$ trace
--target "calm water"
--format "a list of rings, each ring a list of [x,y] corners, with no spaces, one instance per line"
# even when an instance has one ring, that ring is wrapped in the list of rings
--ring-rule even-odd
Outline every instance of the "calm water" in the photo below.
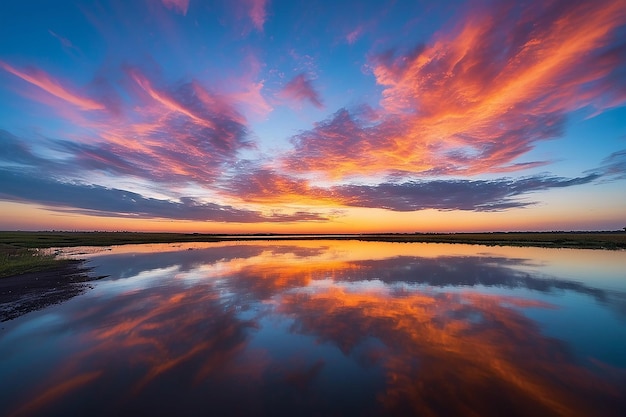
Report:
[[[288,416],[468,415],[489,416],[623,416],[626,409],[626,252],[530,248],[508,248],[460,245],[336,241],[199,243],[195,244],[138,245],[79,251],[97,275],[109,276],[93,283],[93,289],[64,303],[0,324],[0,415],[183,416],[283,415]]]

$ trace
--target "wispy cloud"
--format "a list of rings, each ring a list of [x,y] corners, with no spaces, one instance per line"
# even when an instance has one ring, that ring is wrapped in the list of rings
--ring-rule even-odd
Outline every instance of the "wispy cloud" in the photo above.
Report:
[[[260,76],[263,64],[254,53],[248,53],[243,62],[243,66],[247,69],[242,76],[230,78],[228,83],[230,86],[229,90],[224,94],[229,97],[241,110],[245,114],[252,119],[263,119],[269,115],[273,110],[272,106],[265,97],[263,90],[265,86],[265,82]]]
[[[313,129],[305,131],[291,138],[293,149],[282,157],[283,166],[289,172],[316,172],[333,179],[344,178],[353,175],[381,173],[390,168],[394,168],[398,165],[389,165],[389,153],[395,152],[402,153],[394,147],[403,146],[404,142],[396,142],[393,138],[401,138],[405,131],[405,124],[399,119],[396,124],[389,120],[381,123],[372,125],[358,113],[352,113],[345,109],[341,109],[325,120],[317,123]],[[426,169],[430,166],[423,165],[422,169]],[[420,168],[414,165],[414,169]]]
[[[304,38],[312,34],[306,24],[286,36],[256,34],[231,56],[226,48],[242,45],[240,36],[267,29],[270,4],[268,0],[241,0],[208,8],[183,0],[151,0],[149,22],[136,26],[137,10],[145,12],[143,5],[100,6],[87,11],[96,34],[84,33],[95,46],[110,48],[110,56],[76,67],[23,65],[29,57],[0,61],[0,73],[7,89],[48,106],[46,114],[27,100],[15,102],[33,121],[8,126],[14,134],[0,130],[0,168],[5,178],[41,192],[42,196],[2,184],[3,198],[37,202],[63,209],[95,214],[225,221],[290,219],[315,220],[324,217],[316,213],[281,212],[281,208],[309,205],[329,210],[353,207],[381,208],[392,211],[441,210],[497,211],[533,205],[533,193],[625,178],[625,151],[614,152],[597,168],[572,179],[548,173],[509,179],[510,173],[547,165],[546,156],[528,157],[538,142],[564,135],[573,114],[590,117],[626,102],[626,45],[622,39],[626,10],[619,0],[530,2],[525,4],[510,0],[460,9],[439,31],[411,46],[382,37],[396,17],[369,24],[360,17],[338,26],[329,36]],[[378,104],[335,108],[310,125],[310,113],[285,122],[284,107],[272,114],[273,106],[290,105],[297,108],[324,109],[332,100],[323,100],[317,75],[323,63],[325,78],[337,75],[320,43],[332,37],[333,45],[355,54],[362,49],[347,47],[344,42],[364,44],[363,34],[376,39],[367,56],[343,58],[358,66],[354,70],[373,88],[363,93]],[[72,42],[55,31],[43,32],[45,40],[73,49]],[[202,24],[208,20],[227,26],[206,31]],[[216,46],[205,42],[209,33],[221,39]],[[108,200],[99,212],[93,201],[99,198]],[[45,186],[67,196],[47,195]],[[119,32],[110,24],[120,21]],[[327,97],[337,100],[337,90]],[[48,179],[36,174],[45,170]]]
[[[263,32],[265,23],[267,18],[267,8],[269,1],[267,0],[246,0],[249,4],[249,9],[248,14],[251,20],[255,27],[259,32]]]
[[[610,180],[621,179],[626,179],[626,149],[624,149],[613,153],[604,159],[602,165],[598,168],[590,172],[592,173],[596,173],[606,177]]]
[[[533,205],[532,201],[521,200],[517,198],[533,192],[555,188],[561,188],[590,183],[599,178],[600,174],[591,174],[587,176],[572,179],[550,176],[537,176],[515,179],[504,178],[495,180],[450,180],[410,181],[402,183],[383,183],[371,186],[365,185],[350,185],[333,188],[333,196],[347,206],[389,209],[393,211],[414,211],[428,209],[446,210],[497,211]]]
[[[46,162],[46,160],[35,155],[25,141],[5,130],[0,129],[0,167],[5,166],[11,166],[15,165],[20,166],[35,166]]]
[[[168,84],[155,87],[153,82],[137,69],[131,69],[129,73],[129,88],[124,93],[130,99],[119,116],[98,120],[84,121],[83,127],[89,128],[90,137],[77,141],[66,138],[53,141],[53,146],[74,164],[73,171],[98,171],[131,175],[151,181],[161,181],[167,183],[179,183],[194,182],[200,184],[210,184],[221,172],[224,165],[235,161],[239,150],[252,147],[253,143],[248,139],[245,120],[232,105],[228,98],[210,92],[197,82],[193,81],[172,85]]]
[[[262,93],[264,86],[264,81],[252,82],[244,86],[242,90],[228,94],[233,101],[237,103],[251,114],[257,116],[262,119],[264,118],[273,111],[273,107],[265,98]]]
[[[60,42],[63,47],[68,48],[73,48],[74,46],[70,40],[66,38],[59,35],[53,31],[52,30],[48,30],[49,33]]]
[[[325,206],[378,208],[394,211],[416,211],[425,209],[479,211],[497,211],[530,206],[536,203],[527,197],[535,192],[593,183],[599,180],[618,178],[626,172],[624,151],[609,156],[599,168],[582,177],[564,178],[545,174],[519,178],[502,178],[491,180],[469,180],[459,179],[437,180],[408,180],[401,182],[387,182],[371,185],[350,184],[321,187],[306,180],[252,164],[248,166],[240,165],[233,175],[214,177],[212,188],[227,199],[274,206],[287,203]],[[99,186],[75,184],[61,179],[81,172],[99,170],[147,178],[171,181],[190,179],[189,175],[173,172],[169,174],[161,171],[175,170],[176,165],[170,161],[160,168],[151,169],[152,165],[168,161],[164,155],[152,156],[139,152],[122,157],[115,148],[57,141],[57,145],[72,158],[62,162],[49,161],[37,156],[17,137],[7,132],[0,131],[0,148],[3,152],[0,162],[0,167],[14,167],[13,172],[5,171],[0,192],[6,198],[58,205],[65,202],[68,206],[95,211],[98,203],[107,215],[120,211],[127,213],[144,213],[159,217],[192,219],[192,212],[200,221],[202,213],[212,213],[205,204],[190,198],[176,202],[147,199],[136,193]],[[317,219],[321,216],[313,212],[297,214],[302,219]],[[46,180],[37,175],[35,167],[46,167]],[[46,190],[54,190],[50,196],[57,195],[57,201],[46,196]],[[85,200],[81,200],[80,193],[84,193]],[[164,211],[160,213],[156,207],[162,207]],[[286,216],[277,214],[271,218]],[[138,204],[130,205],[133,199]],[[133,194],[133,198],[122,197]],[[176,162],[177,157],[169,157]],[[172,211],[167,216],[166,209]],[[111,202],[111,208],[105,205]]]
[[[331,202],[329,190],[311,186],[308,181],[285,175],[271,169],[254,167],[250,168],[243,167],[238,170],[236,175],[224,181],[221,187],[224,193],[248,202],[277,204],[284,203],[326,203]]]
[[[96,117],[83,117],[82,112],[105,108],[103,104],[88,96],[75,94],[73,88],[63,86],[56,80],[39,70],[31,70],[32,76],[18,71],[6,64],[0,63],[1,67],[25,79],[61,99],[72,107],[79,106],[80,112],[68,112],[64,104],[50,109],[88,132],[77,138],[63,138],[50,142],[56,151],[65,154],[65,161],[71,160],[75,165],[69,172],[98,170],[133,175],[152,181],[210,183],[221,173],[224,165],[235,161],[239,150],[255,146],[247,135],[247,121],[235,107],[236,101],[227,95],[211,92],[195,80],[176,83],[163,83],[150,78],[138,68],[130,67],[119,75],[123,81],[112,87],[112,92],[120,88],[114,111],[101,113]]]
[[[190,0],[161,0],[164,6],[174,11],[183,15],[186,15],[188,10]]]
[[[212,93],[195,81],[157,88],[142,74],[136,68],[129,73],[140,88],[139,99],[143,104],[127,115],[125,122],[116,126],[104,128],[99,132],[100,140],[98,144],[66,145],[86,169],[105,163],[111,168],[132,169],[136,175],[152,180],[181,182],[192,181],[202,184],[211,183],[221,172],[224,165],[235,161],[239,150],[254,146],[247,136],[245,120],[225,97]]]
[[[326,220],[323,216],[313,212],[276,213],[265,215],[257,211],[235,208],[231,206],[202,201],[189,197],[182,197],[175,201],[145,197],[138,193],[120,189],[73,182],[64,182],[18,170],[8,170],[0,168],[0,199],[6,199],[40,204],[60,210],[97,216],[120,217],[143,219],[161,218],[183,220],[248,223],[265,222],[315,221]]]
[[[361,36],[363,32],[363,28],[362,26],[358,26],[353,30],[349,32],[346,36],[346,39],[347,43],[351,45],[355,43]]]
[[[325,108],[320,98],[318,93],[314,88],[310,80],[302,72],[289,81],[279,93],[278,96],[295,102],[300,103],[307,101],[319,109]]]
[[[408,51],[393,51],[372,55],[370,66],[378,84],[383,87],[380,122],[374,125],[344,110],[294,138],[295,151],[287,165],[295,171],[311,170],[332,175],[366,175],[379,172],[381,168],[423,174],[473,175],[488,172],[507,172],[528,168],[527,164],[519,165],[514,161],[534,148],[536,142],[560,136],[564,132],[567,112],[587,107],[598,112],[624,102],[626,86],[622,73],[626,70],[626,62],[613,45],[620,45],[617,29],[626,21],[626,9],[620,0],[606,0],[601,2],[557,1],[548,4],[501,2],[488,9],[477,8],[458,20],[454,30],[435,35],[428,43],[419,45]],[[531,166],[540,165],[543,161],[535,161]],[[348,143],[351,151],[345,152]]]
[[[499,211],[530,206],[537,202],[525,198],[533,193],[558,188],[563,188],[592,183],[612,175],[607,168],[600,168],[598,172],[592,172],[582,177],[570,178],[559,177],[546,174],[517,178],[501,178],[490,180],[447,179],[443,180],[407,180],[400,182],[384,182],[372,185],[350,184],[323,187],[314,185],[311,181],[262,168],[252,168],[247,171],[243,170],[222,186],[224,193],[231,194],[247,202],[273,204],[289,202],[294,203],[321,204],[344,207],[378,208],[394,211],[416,211],[428,209],[444,210],[485,211]]]
[[[83,56],[82,52],[77,46],[73,44],[73,42],[67,38],[62,36],[51,30],[48,30],[49,34],[58,40],[63,48],[71,54],[79,56]]]
[[[78,92],[73,91],[69,88],[64,86],[57,80],[50,76],[45,72],[41,70],[33,68],[22,70],[16,68],[4,62],[0,61],[0,68],[43,90],[49,94],[75,106],[83,110],[105,110],[104,105]]]

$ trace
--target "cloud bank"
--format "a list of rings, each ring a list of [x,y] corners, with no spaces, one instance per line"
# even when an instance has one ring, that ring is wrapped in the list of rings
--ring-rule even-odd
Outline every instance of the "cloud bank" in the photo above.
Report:
[[[54,208],[61,211],[108,217],[122,217],[142,219],[153,219],[157,218],[181,220],[247,223],[271,222],[321,221],[328,219],[314,212],[297,212],[290,214],[274,213],[270,215],[265,215],[258,211],[238,209],[231,206],[201,201],[195,198],[183,197],[176,201],[144,197],[140,194],[120,189],[105,187],[91,184],[67,183],[45,178],[22,172],[0,168],[0,199],[5,199],[35,203]]]
[[[316,186],[313,182],[286,175],[267,169],[251,169],[247,172],[239,174],[224,184],[224,191],[245,201],[266,204],[281,202],[290,202],[326,204],[345,207],[377,208],[399,212],[417,211],[426,209],[476,211],[501,211],[513,208],[520,208],[532,206],[537,202],[524,198],[535,192],[594,183],[602,179],[611,179],[626,172],[611,164],[611,170],[602,167],[585,176],[573,178],[558,177],[546,174],[517,178],[501,178],[490,180],[447,179],[437,180],[407,180],[400,182],[384,182],[372,185],[346,184],[327,187]]]
[[[513,2],[499,2],[487,8],[476,7],[456,20],[451,30],[436,34],[430,40],[407,51],[401,49],[371,54],[369,67],[383,91],[376,124],[344,109],[293,138],[294,151],[286,161],[286,167],[295,172],[313,171],[333,177],[344,177],[351,174],[362,175],[395,170],[424,175],[470,175],[515,171],[545,164],[542,160],[518,165],[515,160],[533,149],[537,142],[562,136],[568,112],[588,107],[600,111],[626,102],[626,64],[619,29],[626,19],[626,9],[620,0],[609,0],[601,2],[570,1],[524,4]]]

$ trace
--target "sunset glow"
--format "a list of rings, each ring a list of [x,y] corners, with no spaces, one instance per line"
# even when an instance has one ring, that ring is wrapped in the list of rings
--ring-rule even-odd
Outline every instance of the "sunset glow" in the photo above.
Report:
[[[70,2],[3,2],[0,9],[0,104],[0,230],[118,230],[235,233],[277,232],[282,233],[436,232],[518,230],[617,230],[626,226],[626,10],[623,0],[477,1],[416,2],[342,1],[333,4],[275,0],[202,1],[198,0],[81,1]]]

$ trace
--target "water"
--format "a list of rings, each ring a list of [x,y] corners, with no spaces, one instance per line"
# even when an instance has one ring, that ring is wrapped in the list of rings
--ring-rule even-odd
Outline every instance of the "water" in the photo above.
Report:
[[[99,249],[80,248],[69,251],[87,259],[95,275],[108,275],[90,290],[66,302],[0,324],[0,415],[16,416],[121,415],[233,416],[248,415],[289,416],[468,415],[491,416],[621,416],[626,406],[626,252],[409,243],[330,241],[234,242],[196,244],[133,245]]]

